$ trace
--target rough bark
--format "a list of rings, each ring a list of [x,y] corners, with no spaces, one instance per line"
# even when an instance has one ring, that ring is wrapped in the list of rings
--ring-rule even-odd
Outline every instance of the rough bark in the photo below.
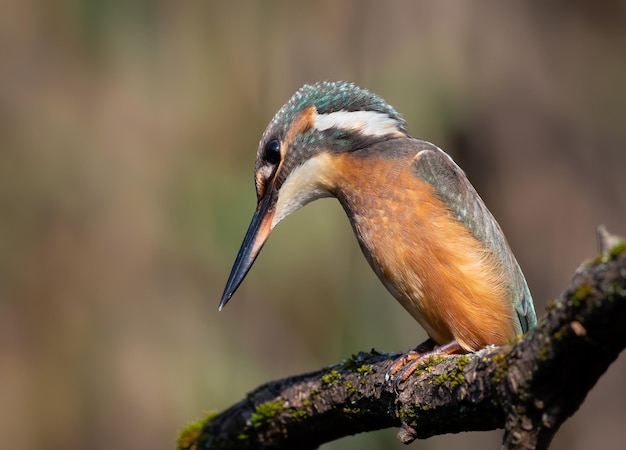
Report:
[[[313,372],[267,383],[254,390],[238,403],[219,414],[201,421],[183,431],[179,440],[180,448],[285,448],[314,449],[325,443],[348,435],[390,427],[400,427],[398,438],[405,443],[439,434],[504,428],[502,449],[546,449],[561,424],[577,410],[592,387],[626,345],[626,253],[623,242],[600,229],[599,236],[601,255],[583,264],[577,271],[569,287],[552,303],[536,328],[508,346],[486,348],[474,354],[443,357],[428,361],[409,378],[396,393],[385,374],[398,355],[372,351],[355,355],[339,364]]]

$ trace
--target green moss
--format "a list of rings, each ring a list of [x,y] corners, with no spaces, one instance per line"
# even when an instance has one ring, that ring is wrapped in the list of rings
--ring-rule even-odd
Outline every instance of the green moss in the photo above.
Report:
[[[457,358],[457,360],[456,365],[458,370],[463,371],[465,367],[469,362],[470,361],[469,357],[464,355]]]
[[[304,399],[302,403],[304,407],[305,406],[306,407],[311,405],[311,400],[309,399]]]
[[[355,371],[362,364],[359,360],[359,355],[352,354],[350,358],[346,359],[342,364],[345,369],[351,371]]]
[[[357,373],[364,374],[369,374],[373,373],[373,370],[371,366],[366,364],[364,364],[362,365],[356,369]]]
[[[501,366],[505,363],[506,357],[507,356],[503,353],[498,353],[498,354],[494,356],[492,360],[497,366]]]
[[[499,367],[494,373],[494,375],[493,380],[497,383],[501,381],[505,377],[508,372],[508,367]]]
[[[440,356],[432,356],[427,359],[427,363],[429,366],[433,366],[445,360],[447,356],[443,356],[439,355]]]
[[[402,422],[406,421],[409,419],[415,419],[419,416],[420,412],[429,410],[429,405],[425,403],[421,404],[411,405],[406,408],[399,411],[399,417]]]
[[[400,409],[398,416],[401,421],[404,422],[408,419],[413,419],[417,416],[416,410],[414,406],[410,406],[404,409]]]
[[[556,340],[560,340],[565,336],[565,332],[563,328],[562,328],[558,330],[553,334],[553,338]]]
[[[349,381],[343,381],[342,384],[346,387],[349,394],[352,394],[356,392],[356,389],[353,383],[354,382],[347,380]]]
[[[436,378],[431,382],[437,386],[440,386],[450,379],[449,375],[447,373],[443,373]]]
[[[253,428],[257,429],[263,427],[267,425],[273,420],[277,413],[283,410],[283,406],[284,402],[281,400],[274,400],[276,401],[266,402],[261,404],[256,407],[250,418],[250,424]]]
[[[452,378],[451,387],[453,387],[454,388],[464,384],[465,383],[465,379],[463,373],[459,372],[455,372],[453,377]]]
[[[195,448],[199,436],[204,426],[215,418],[219,414],[216,412],[210,412],[205,414],[202,418],[195,421],[190,422],[183,427],[180,431],[177,438],[177,450],[185,450]]]
[[[508,372],[509,368],[506,364],[506,354],[502,353],[498,353],[500,354],[495,355],[492,360],[496,366],[496,370],[495,370],[493,378],[496,383],[501,381],[505,377]]]
[[[434,367],[439,363],[447,359],[445,356],[432,356],[424,361],[419,363],[416,369],[412,373],[412,377],[418,377],[426,373],[431,373]]]
[[[622,239],[620,239],[617,244],[610,249],[608,253],[612,260],[613,259],[617,259],[626,249],[626,240]]]
[[[626,250],[626,240],[620,239],[612,248],[605,252],[599,255],[595,260],[595,264],[604,264],[616,259]]]
[[[463,372],[464,368],[469,362],[469,356],[461,356],[457,358],[456,367],[451,374],[451,385],[453,388],[461,385],[465,383],[465,378]]]
[[[242,432],[237,435],[237,440],[242,441],[247,441],[249,440],[249,436],[247,433],[243,432]]]
[[[291,408],[289,413],[291,418],[295,420],[300,420],[305,419],[308,415],[307,411],[303,409],[295,408]]]
[[[341,374],[336,370],[332,369],[329,371],[321,377],[321,381],[324,386],[328,386],[336,382],[341,378]]]
[[[372,358],[380,354],[374,349],[370,349],[372,350],[368,353],[364,352],[360,352],[357,354],[352,354],[349,359],[344,360],[342,366],[343,368],[352,372],[357,371],[362,367],[367,367],[367,362],[372,360]]]
[[[362,412],[360,408],[356,407],[345,407],[342,409],[343,413],[348,414],[360,415]]]
[[[544,361],[547,359],[548,355],[548,347],[546,346],[547,347],[542,347],[539,351],[537,355],[537,359],[540,361]]]
[[[586,300],[593,292],[593,287],[589,284],[583,284],[578,287],[570,297],[569,301],[570,305],[577,308],[581,306],[582,302]]]
[[[459,356],[456,361],[456,367],[449,373],[443,373],[431,381],[433,385],[440,386],[449,381],[452,388],[458,387],[466,382],[463,372],[465,367],[469,361],[469,357],[465,356]]]

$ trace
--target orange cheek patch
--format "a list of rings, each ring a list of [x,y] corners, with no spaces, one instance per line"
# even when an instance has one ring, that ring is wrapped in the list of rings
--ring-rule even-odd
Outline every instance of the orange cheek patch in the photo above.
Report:
[[[310,106],[301,113],[292,123],[287,133],[284,143],[284,152],[288,151],[289,147],[298,135],[303,133],[312,128],[314,120],[314,116],[316,112],[316,108],[314,106]]]
[[[263,174],[257,172],[256,177],[256,184],[258,197],[261,198],[263,197],[265,190],[265,178]]]

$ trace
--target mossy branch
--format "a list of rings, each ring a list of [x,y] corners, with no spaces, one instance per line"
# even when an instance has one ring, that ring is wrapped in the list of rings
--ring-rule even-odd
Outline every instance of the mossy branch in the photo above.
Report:
[[[355,355],[339,364],[321,370],[268,383],[257,388],[244,399],[221,413],[192,424],[181,433],[178,447],[191,449],[252,448],[279,449],[283,448],[314,449],[325,443],[348,435],[390,427],[400,427],[398,438],[405,443],[439,434],[504,428],[503,449],[545,449],[563,422],[577,410],[592,387],[626,345],[626,253],[624,241],[599,230],[601,253],[595,260],[586,262],[578,269],[568,289],[550,305],[546,314],[537,327],[516,342],[500,347],[487,348],[470,355],[443,357],[430,361],[412,375],[397,395],[385,374],[398,355],[372,352]]]

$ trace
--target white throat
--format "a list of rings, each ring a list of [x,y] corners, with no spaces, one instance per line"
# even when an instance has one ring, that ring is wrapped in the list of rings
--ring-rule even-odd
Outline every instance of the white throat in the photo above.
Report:
[[[331,169],[330,162],[330,156],[326,153],[321,153],[308,160],[303,164],[292,171],[287,178],[281,187],[278,196],[275,213],[271,225],[272,229],[283,219],[292,213],[309,203],[317,199],[331,196],[332,195],[329,191],[330,187],[329,169]]]

